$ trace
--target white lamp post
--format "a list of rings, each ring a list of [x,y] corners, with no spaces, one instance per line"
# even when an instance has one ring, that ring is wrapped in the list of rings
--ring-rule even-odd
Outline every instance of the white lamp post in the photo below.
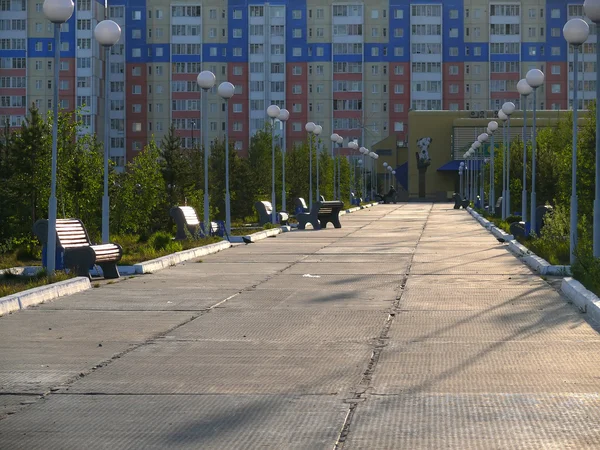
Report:
[[[97,24],[94,31],[94,35],[96,39],[105,49],[105,66],[104,75],[105,79],[104,96],[105,96],[104,103],[104,193],[102,201],[102,243],[109,243],[109,202],[108,179],[108,174],[110,151],[110,101],[109,99],[110,85],[109,77],[110,73],[109,61],[110,57],[110,48],[119,41],[121,34],[121,29],[117,23],[111,20],[103,20]]]
[[[464,165],[465,167],[464,161],[461,161],[459,167],[459,191],[461,199],[462,201],[463,195],[463,179]]]
[[[579,18],[575,18],[568,21],[563,28],[563,34],[567,42],[573,46],[574,59],[573,68],[573,126],[572,157],[572,175],[570,223],[570,263],[575,264],[575,251],[577,246],[578,236],[577,228],[578,216],[577,179],[577,149],[578,127],[578,54],[580,46],[588,39],[589,33],[589,25],[583,20]]]
[[[481,151],[481,162],[480,173],[481,181],[480,190],[481,204],[480,206],[483,210],[485,207],[485,194],[484,190],[485,172],[485,154],[483,144],[488,141],[489,137],[488,133],[483,133],[478,136],[478,141],[482,144]]]
[[[208,104],[207,100],[208,91],[214,87],[216,80],[214,73],[207,71],[201,71],[197,77],[197,83],[203,91],[202,98],[202,120],[203,118],[202,132],[204,144],[204,220],[205,232],[209,232],[211,228],[209,217],[209,205],[208,178],[209,174],[208,165],[209,152],[208,125],[208,112],[207,114]]]
[[[276,205],[275,182],[275,144],[274,135],[275,121],[279,116],[281,112],[280,108],[276,105],[270,105],[267,109],[267,114],[271,119],[271,129],[272,151],[272,190],[271,194],[272,212],[272,222],[273,224],[277,223]]]
[[[309,209],[313,210],[312,209],[313,198],[312,179],[312,135],[317,125],[313,122],[309,122],[305,125],[305,129],[308,133],[309,141]]]
[[[474,164],[473,168],[474,190],[473,196],[474,200],[474,202],[476,202],[478,194],[478,192],[477,188],[479,183],[478,182],[478,175],[476,164],[479,149],[480,149],[482,145],[480,141],[476,140],[472,145],[473,149],[474,149],[473,154],[473,164]]]
[[[352,194],[353,190],[356,191],[356,168],[354,162],[355,161],[353,158],[352,169],[352,176],[349,178],[352,178],[348,181],[351,183],[350,188],[350,192],[349,196],[350,200],[350,205],[352,205],[352,199],[353,201]],[[356,150],[358,149],[358,145],[355,141],[351,141],[348,143],[348,147],[352,150]]]
[[[384,195],[387,189],[387,174],[385,171],[387,170],[388,164],[389,163],[385,162],[383,163],[384,171],[384,180],[383,191]]]
[[[362,174],[361,168],[362,170],[364,163],[362,159],[358,159],[357,162],[357,163],[359,170],[359,174]],[[356,184],[360,185],[360,181],[359,183],[356,183],[356,178],[355,180],[355,186]],[[359,198],[359,205],[360,203],[360,196]],[[364,195],[363,193],[362,195]]]
[[[503,165],[502,176],[502,206],[501,215],[502,219],[506,218],[506,162],[506,121],[508,117],[501,109],[498,113],[498,117],[502,122],[502,136],[503,144],[502,161]]]
[[[58,129],[59,78],[60,62],[60,34],[61,24],[69,20],[73,13],[74,9],[74,4],[72,0],[45,0],[43,4],[43,12],[45,17],[54,24],[54,63],[53,106],[53,123],[52,146],[51,173],[51,190],[49,202],[48,237],[47,243],[46,264],[48,275],[52,275],[56,267],[56,226],[57,210],[56,187],[57,157]]]
[[[526,135],[527,127],[527,99],[533,90],[529,85],[525,79],[521,79],[517,84],[517,91],[522,96],[523,122],[523,130],[522,134],[523,144],[523,171],[522,194],[522,222],[527,223],[527,150],[527,139]]]
[[[330,139],[332,143],[332,149],[331,147],[333,166],[333,197],[334,199],[338,199],[336,191],[336,167],[335,152],[335,148],[337,144],[340,137],[338,133],[335,133],[331,134]]]
[[[343,137],[338,135],[338,139],[337,142],[339,145],[337,161],[337,172],[338,176],[337,179],[338,183],[337,188],[337,195],[336,199],[341,201],[341,158],[340,151],[343,145],[344,138]]]
[[[490,137],[490,188],[488,196],[489,198],[490,211],[492,215],[495,214],[495,174],[494,170],[495,156],[495,151],[494,136],[495,132],[498,128],[498,123],[495,121],[489,121],[487,129],[487,133]]]
[[[369,197],[371,201],[373,198],[373,194],[374,178],[376,165],[375,161],[378,159],[378,155],[374,152],[369,151],[369,156],[371,159],[370,168],[371,166],[370,177],[370,181],[371,187]]]
[[[533,90],[533,111],[532,134],[532,188],[530,200],[531,205],[530,206],[530,233],[536,233],[536,208],[537,204],[536,191],[536,151],[537,147],[536,124],[536,113],[537,107],[536,102],[537,88],[543,84],[545,76],[541,70],[537,69],[530,69],[526,75],[526,80]]]
[[[233,96],[235,92],[235,86],[229,82],[222,82],[217,89],[219,96],[225,100],[226,111],[225,118],[225,180],[226,189],[225,198],[225,208],[226,218],[225,223],[227,234],[230,237],[231,229],[231,221],[230,198],[229,164],[229,135],[228,137],[229,129],[229,101]]]
[[[467,194],[467,198],[470,202],[472,199],[472,188],[471,177],[472,167],[471,154],[473,149],[471,146],[469,149],[464,155],[466,162],[465,166],[468,171],[467,170],[466,188]]]
[[[320,145],[319,136],[322,132],[322,126],[316,125],[313,131],[314,136],[315,134],[316,140],[315,142],[316,146],[316,154],[315,152],[316,160],[316,197],[317,201],[321,201],[320,194],[320,186],[319,167]]]
[[[290,114],[287,109],[281,109],[280,114],[278,118],[282,124],[282,201],[281,203],[282,207],[282,211],[287,211],[286,197],[285,176],[286,154],[286,123],[289,118]]]
[[[510,127],[510,117],[514,112],[516,108],[515,104],[512,102],[505,102],[502,107],[502,110],[507,117],[506,124],[506,139],[507,145],[505,153],[506,177],[506,202],[503,201],[506,205],[505,211],[507,216],[511,214],[511,210],[510,203],[511,205],[510,190],[510,162],[511,150]]]
[[[595,155],[596,159],[595,174],[595,194],[593,218],[593,256],[600,259],[600,108],[597,106],[600,105],[600,86],[596,82],[596,147]],[[600,35],[600,0],[585,0],[583,5],[584,13],[591,21],[595,23],[597,40]],[[597,68],[600,67],[600,52],[596,50],[596,62]]]
[[[365,147],[361,147],[360,146],[359,151],[363,156],[362,161],[362,195],[366,202],[366,155],[370,152]]]

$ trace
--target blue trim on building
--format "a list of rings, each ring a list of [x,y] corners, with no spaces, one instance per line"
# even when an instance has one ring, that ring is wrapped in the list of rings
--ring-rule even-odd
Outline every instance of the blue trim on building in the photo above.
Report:
[[[139,63],[146,63],[154,61],[154,53],[148,56],[147,33],[147,13],[146,0],[128,0],[122,3],[115,2],[115,4],[125,4],[125,25],[124,30],[126,34],[127,44],[125,47],[126,53],[126,63],[132,64]],[[141,29],[141,39],[132,40],[131,36],[134,29]],[[142,51],[140,57],[134,57],[132,53],[134,48]],[[140,19],[135,21],[133,16],[136,11],[140,11]]]
[[[22,58],[27,57],[27,51],[25,50],[0,50],[0,58]]]
[[[53,58],[55,54],[54,51],[54,38],[27,38],[27,56],[30,58]],[[61,33],[61,43],[68,42],[69,44],[69,50],[60,52],[61,58],[75,58],[75,44],[74,40],[67,40]],[[36,51],[36,44],[42,42],[42,51]],[[52,50],[47,46],[52,45]]]

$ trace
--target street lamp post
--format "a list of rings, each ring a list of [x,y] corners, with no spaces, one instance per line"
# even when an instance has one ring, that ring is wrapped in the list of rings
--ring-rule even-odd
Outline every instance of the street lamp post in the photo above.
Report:
[[[522,134],[523,146],[523,170],[522,193],[522,222],[527,223],[527,156],[527,139],[526,135],[527,129],[527,99],[533,89],[529,85],[525,79],[521,79],[517,84],[517,91],[522,97],[523,121],[523,130]]]
[[[474,202],[475,204],[477,199],[478,193],[477,187],[478,183],[478,173],[476,165],[477,158],[479,150],[482,146],[482,143],[478,140],[476,140],[472,145],[474,149],[473,154],[474,156],[473,161],[474,165],[473,170],[474,188],[473,199],[474,197]],[[481,203],[480,205],[481,208]],[[481,198],[480,201],[481,202]]]
[[[377,165],[376,161],[379,157],[378,153],[372,152],[371,151],[370,155],[372,159],[371,170],[371,197],[374,197],[373,190],[374,186],[375,188],[375,192],[377,189],[377,175],[376,171]]]
[[[229,101],[233,96],[235,92],[235,86],[229,82],[221,82],[217,89],[219,96],[225,100],[225,180],[225,185],[226,189],[225,196],[225,213],[226,215],[225,224],[227,236],[230,236],[231,230],[231,220],[230,197],[229,163]]]
[[[103,20],[96,25],[94,32],[95,38],[105,49],[105,68],[104,73],[105,79],[104,98],[104,193],[102,201],[102,243],[109,243],[109,201],[108,180],[110,149],[110,102],[109,98],[110,84],[109,76],[110,72],[109,62],[110,58],[110,48],[117,43],[121,35],[121,29],[117,23],[111,20]]]
[[[532,131],[532,189],[530,199],[530,234],[534,234],[536,231],[537,220],[536,213],[537,202],[536,193],[536,160],[537,146],[536,123],[536,115],[537,107],[536,102],[537,92],[537,88],[543,84],[545,76],[541,70],[537,69],[530,69],[526,75],[526,80],[533,90],[533,108]]]
[[[285,176],[286,154],[286,123],[289,118],[290,114],[287,109],[281,109],[280,114],[278,118],[282,124],[282,199],[281,203],[282,207],[281,211],[287,211],[286,196]]]
[[[363,155],[362,160],[362,173],[361,177],[362,181],[362,195],[365,200],[366,200],[366,155],[367,155],[369,151],[364,147],[359,147],[359,152]]]
[[[506,121],[508,117],[501,109],[498,113],[498,117],[502,122],[502,138],[503,144],[502,161],[503,165],[502,170],[502,205],[501,216],[503,220],[506,219]]]
[[[207,98],[209,90],[213,88],[216,82],[216,78],[213,72],[207,71],[201,71],[197,77],[197,82],[199,86],[203,91],[202,98],[202,120],[203,118],[202,132],[204,144],[204,220],[205,232],[211,229],[209,218],[209,203],[208,180],[209,172],[208,168],[209,150],[208,127],[208,116],[207,112],[208,106]]]
[[[490,188],[488,196],[489,197],[490,211],[492,215],[495,214],[495,174],[494,170],[495,156],[495,151],[494,136],[495,132],[498,128],[498,123],[495,121],[489,121],[487,129],[487,133],[490,137]]]
[[[352,173],[350,178],[349,176],[349,182],[351,183],[350,188],[349,198],[350,200],[350,205],[352,205],[352,200],[353,200],[352,196],[353,190],[356,191],[356,168],[355,159],[353,159],[352,162]],[[351,141],[348,143],[348,147],[352,150],[356,150],[358,149],[358,145],[356,141]]]
[[[511,214],[511,210],[510,203],[511,205],[510,190],[510,163],[511,149],[510,126],[510,117],[514,112],[516,108],[515,104],[512,102],[505,102],[502,107],[502,110],[507,117],[506,124],[506,137],[507,145],[505,153],[506,175],[506,207],[505,211],[507,216]]]
[[[72,0],[45,0],[43,4],[43,10],[44,16],[54,24],[54,73],[53,96],[53,123],[52,146],[51,175],[51,191],[49,201],[48,235],[47,246],[47,271],[50,276],[54,273],[56,266],[56,226],[57,210],[56,187],[57,157],[58,133],[58,120],[60,53],[60,36],[61,24],[69,20],[73,13],[74,9],[74,4]]]
[[[333,170],[333,197],[334,199],[338,199],[338,197],[336,191],[336,185],[337,187],[336,178],[336,169],[335,148],[336,146],[340,137],[340,135],[336,133],[332,133],[334,134],[331,134],[330,139],[332,143],[331,154],[332,152]]]
[[[383,191],[384,195],[387,189],[387,173],[386,171],[388,167],[388,163],[386,162],[383,163],[384,171],[384,178]]]
[[[339,145],[337,160],[337,171],[338,175],[337,179],[338,183],[337,190],[337,200],[341,200],[341,158],[340,151],[343,146],[343,143],[344,139],[342,136],[338,136],[338,140],[337,142]]]
[[[321,202],[320,193],[320,184],[319,167],[320,145],[319,136],[322,132],[322,126],[316,125],[313,133],[316,137],[315,143],[316,147],[316,154],[315,152],[316,160],[316,200]]]
[[[482,144],[481,149],[481,160],[480,175],[481,181],[480,190],[481,204],[480,206],[483,210],[485,207],[485,194],[484,190],[485,172],[485,153],[483,144],[488,141],[489,137],[488,133],[483,133],[478,136],[478,141]]]
[[[267,109],[267,114],[271,119],[271,126],[272,168],[272,190],[271,194],[272,212],[272,222],[273,224],[277,223],[276,206],[275,181],[275,144],[274,135],[275,121],[279,116],[281,112],[280,108],[276,105],[270,105]]]
[[[570,261],[571,265],[575,263],[575,254],[578,238],[577,224],[578,220],[577,176],[577,150],[578,128],[578,55],[580,46],[588,39],[589,33],[589,26],[583,19],[575,18],[568,21],[563,28],[563,34],[568,43],[572,45],[574,54],[573,63],[573,123],[572,160],[572,173],[570,224]]]
[[[460,192],[460,198],[462,201],[463,197],[463,181],[462,177],[465,170],[465,162],[461,161],[459,166],[458,167],[458,179],[460,180],[459,185],[458,192]]]
[[[309,209],[312,210],[313,197],[312,178],[312,135],[317,125],[313,122],[308,122],[305,126],[305,130],[307,131],[309,140]]]
[[[596,144],[595,155],[596,159],[595,172],[595,194],[593,218],[593,256],[600,259],[600,106],[600,86],[596,82]],[[596,29],[596,40],[600,39],[600,0],[585,0],[583,5],[584,13],[591,21],[595,23]],[[600,52],[596,50],[596,62],[597,68],[600,68]]]

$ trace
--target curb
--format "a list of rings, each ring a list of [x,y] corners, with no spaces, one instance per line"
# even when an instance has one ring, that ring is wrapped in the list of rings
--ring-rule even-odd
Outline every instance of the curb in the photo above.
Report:
[[[584,313],[588,314],[596,323],[600,324],[600,298],[590,291],[585,288],[580,282],[570,277],[567,277],[562,279],[561,288],[562,293],[570,300]]]
[[[59,297],[81,292],[90,288],[91,286],[90,280],[86,277],[77,277],[72,279],[62,281],[45,286],[41,286],[4,297],[0,299],[0,316],[19,310],[24,309],[30,306],[53,300]]]
[[[241,236],[230,236],[230,243],[243,243],[243,238],[249,239],[252,243],[269,237],[277,235],[285,231],[282,228],[274,228],[260,231],[249,235]]]
[[[164,269],[182,262],[188,261],[205,255],[212,254],[231,247],[231,243],[227,241],[223,241],[204,246],[179,252],[133,265],[136,274],[145,274],[152,273],[159,270]]]
[[[561,276],[570,275],[570,266],[562,265],[552,265],[544,259],[535,254],[517,241],[514,236],[507,233],[503,230],[499,228],[469,207],[467,207],[467,211],[483,226],[487,229],[498,239],[508,244],[508,250],[524,262],[528,266],[539,273],[540,275]]]

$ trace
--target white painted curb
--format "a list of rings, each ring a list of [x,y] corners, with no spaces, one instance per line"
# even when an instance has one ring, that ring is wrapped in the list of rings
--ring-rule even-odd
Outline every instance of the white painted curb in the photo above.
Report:
[[[77,277],[72,279],[66,280],[48,285],[38,287],[0,298],[0,316],[11,312],[27,308],[27,307],[55,299],[59,297],[69,295],[89,289],[91,287],[90,280],[86,277]]]
[[[552,265],[548,262],[535,254],[517,241],[514,236],[507,233],[503,230],[499,228],[469,207],[467,207],[467,211],[483,226],[491,232],[496,238],[508,243],[508,250],[516,256],[521,258],[524,263],[541,275],[560,276],[571,275],[570,266],[560,265]]]
[[[495,226],[491,226],[489,230],[497,239],[501,239],[505,242],[507,243],[513,240],[514,240],[514,236],[506,233],[505,231]]]
[[[137,264],[133,265],[136,274],[143,274],[152,273],[156,271],[164,269],[182,262],[192,260],[205,255],[212,254],[231,247],[231,243],[227,241],[223,241],[204,246],[179,252]],[[278,229],[275,229],[279,232],[282,232]]]
[[[273,236],[278,235],[284,231],[280,228],[270,228],[272,229],[262,230],[252,234],[244,236],[230,236],[230,243],[244,243],[243,238],[249,239],[250,241],[254,242]]]
[[[561,291],[583,312],[587,314],[596,322],[600,324],[600,298],[590,291],[585,288],[581,283],[574,279],[569,277],[567,277],[562,279],[561,287]]]

